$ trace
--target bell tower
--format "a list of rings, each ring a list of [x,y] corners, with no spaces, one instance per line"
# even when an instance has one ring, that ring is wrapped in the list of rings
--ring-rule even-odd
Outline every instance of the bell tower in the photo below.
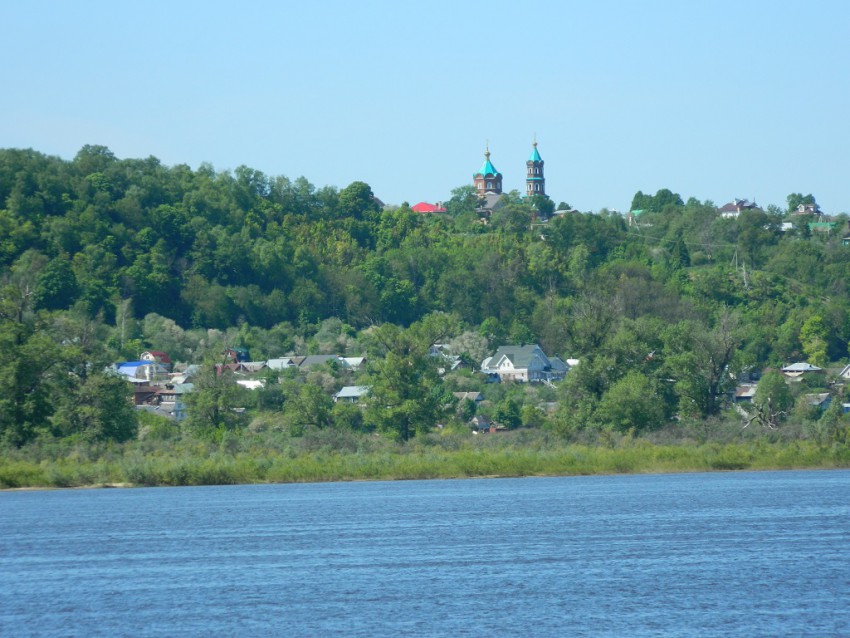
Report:
[[[527,162],[526,194],[529,198],[535,195],[546,197],[545,188],[544,168],[544,163],[537,149],[536,135],[535,137],[532,152]]]

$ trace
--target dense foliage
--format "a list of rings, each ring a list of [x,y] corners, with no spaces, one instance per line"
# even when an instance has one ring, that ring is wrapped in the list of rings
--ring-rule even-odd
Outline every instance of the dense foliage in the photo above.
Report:
[[[842,243],[847,220],[841,215],[829,232],[812,231],[811,217],[789,215],[798,204],[814,203],[812,196],[788,195],[788,209],[745,210],[735,219],[722,218],[712,202],[686,201],[668,189],[634,198],[641,215],[630,221],[618,214],[571,212],[546,220],[553,207],[508,194],[488,219],[481,220],[471,186],[455,189],[443,215],[419,215],[405,205],[383,209],[367,184],[357,181],[342,189],[313,186],[304,178],[271,177],[245,166],[219,173],[211,167],[163,166],[156,158],[119,160],[106,147],[85,146],[71,162],[30,150],[0,149],[0,337],[5,359],[0,372],[0,439],[14,447],[44,436],[123,441],[137,437],[137,416],[119,397],[129,391],[103,370],[116,361],[134,359],[144,349],[165,350],[176,362],[219,362],[225,346],[244,346],[255,359],[306,353],[368,354],[370,367],[355,375],[332,368],[300,376],[272,375],[264,390],[250,393],[212,376],[199,384],[187,428],[221,438],[227,431],[270,424],[299,432],[319,427],[383,432],[404,441],[440,424],[459,425],[478,408],[453,402],[451,390],[483,390],[492,414],[508,425],[546,427],[567,438],[605,429],[651,431],[677,423],[710,423],[726,412],[737,375],[805,359],[824,368],[847,360],[850,248]],[[476,364],[502,343],[539,343],[547,353],[582,360],[557,388],[490,387],[468,372],[441,375],[427,348],[438,340],[452,343],[457,354]],[[353,381],[373,388],[368,410],[331,403],[330,393]],[[823,377],[796,391],[831,391],[839,403],[844,396]],[[796,417],[815,423],[821,416],[799,409]],[[844,428],[841,413],[831,415],[835,432]],[[234,417],[233,405],[248,409]]]

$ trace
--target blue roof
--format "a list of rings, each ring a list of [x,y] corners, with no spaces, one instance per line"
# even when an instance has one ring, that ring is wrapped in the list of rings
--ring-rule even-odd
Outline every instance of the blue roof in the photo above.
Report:
[[[125,362],[117,364],[117,368],[130,368],[137,367],[150,364],[150,361],[132,361],[128,362]]]
[[[529,159],[529,161],[534,162],[539,162],[543,161],[537,149],[537,144],[536,141],[533,145],[533,149]]]

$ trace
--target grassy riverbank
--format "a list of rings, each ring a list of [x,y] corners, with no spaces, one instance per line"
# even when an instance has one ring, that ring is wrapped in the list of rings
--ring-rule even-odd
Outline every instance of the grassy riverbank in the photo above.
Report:
[[[538,432],[525,432],[472,438],[455,435],[435,435],[401,445],[363,435],[318,432],[296,439],[272,433],[214,441],[185,438],[167,441],[136,441],[122,445],[87,445],[65,441],[45,443],[3,453],[0,457],[0,488],[47,487],[73,487],[107,485],[162,486],[367,480],[439,479],[473,477],[505,477],[573,475],[821,468],[850,468],[850,447],[839,444],[826,445],[804,440],[769,440],[763,437],[745,441],[704,443],[682,442],[664,444],[627,437],[597,445],[567,443]]]

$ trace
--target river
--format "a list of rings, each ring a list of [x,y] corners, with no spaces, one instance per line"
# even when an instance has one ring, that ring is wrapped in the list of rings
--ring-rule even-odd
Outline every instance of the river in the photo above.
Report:
[[[850,470],[810,472],[749,472],[621,476],[40,491],[0,492],[0,633],[4,636],[448,636],[850,636]]]

